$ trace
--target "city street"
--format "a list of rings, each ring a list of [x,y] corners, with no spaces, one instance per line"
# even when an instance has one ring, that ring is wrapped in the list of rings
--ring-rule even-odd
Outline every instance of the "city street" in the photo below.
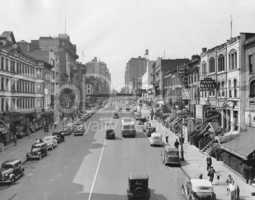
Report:
[[[165,167],[161,161],[161,154],[162,148],[154,147],[150,147],[148,140],[143,133],[139,132],[136,138],[122,138],[120,132],[120,119],[112,119],[112,115],[109,111],[114,110],[110,103],[107,108],[98,112],[87,122],[90,128],[86,135],[78,137],[70,136],[66,138],[66,142],[60,145],[46,157],[40,161],[28,162],[25,165],[25,176],[15,183],[15,185],[0,187],[0,198],[4,200],[30,200],[34,199],[41,200],[68,200],[72,199],[107,200],[114,200],[127,199],[126,195],[126,191],[128,187],[128,175],[132,172],[145,172],[149,174],[149,186],[151,189],[151,200],[180,200],[184,199],[181,192],[180,187],[184,180],[184,176],[180,168]],[[117,136],[116,140],[105,140],[105,127],[102,125],[108,120],[115,122]],[[131,114],[121,114],[121,116],[131,116]]]

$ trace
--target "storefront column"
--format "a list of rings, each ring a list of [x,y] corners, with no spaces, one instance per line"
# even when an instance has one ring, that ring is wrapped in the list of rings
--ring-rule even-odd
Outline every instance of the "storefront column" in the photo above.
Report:
[[[224,113],[222,109],[221,112],[221,128],[224,128]]]
[[[230,128],[231,134],[234,130],[234,125],[235,127],[234,123],[235,119],[234,121],[234,113],[233,112],[235,111],[231,110],[230,111],[230,124],[231,128],[230,126],[231,130]]]

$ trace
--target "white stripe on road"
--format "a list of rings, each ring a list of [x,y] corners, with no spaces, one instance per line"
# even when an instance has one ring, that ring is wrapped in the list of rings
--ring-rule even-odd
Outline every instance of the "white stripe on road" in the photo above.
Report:
[[[101,162],[102,160],[105,147],[105,141],[107,140],[104,140],[103,146],[101,150],[99,159],[96,170],[92,183],[89,194],[88,200],[91,200],[92,198],[92,196],[93,192],[97,177],[101,164]]]

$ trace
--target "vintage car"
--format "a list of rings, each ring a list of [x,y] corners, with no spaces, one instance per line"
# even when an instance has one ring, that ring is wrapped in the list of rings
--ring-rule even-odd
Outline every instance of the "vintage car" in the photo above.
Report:
[[[74,133],[73,131],[74,136],[83,136],[85,131],[84,125],[80,124],[82,125],[79,125],[74,128]]]
[[[57,144],[58,146],[57,140],[55,136],[46,136],[42,139],[43,141],[43,142],[47,144],[47,150],[52,150],[57,147]]]
[[[116,111],[113,115],[114,120],[115,119],[119,119],[119,115]]]
[[[152,133],[150,138],[149,139],[150,145],[153,146],[163,146],[164,144],[162,134],[158,133],[159,132],[155,132],[153,133]]]
[[[115,131],[112,129],[107,129],[106,132],[106,139],[115,139]]]
[[[13,183],[17,180],[24,175],[24,168],[20,160],[9,160],[4,162],[3,162],[1,166],[0,173],[0,184],[9,184]]]
[[[41,143],[36,143],[32,145],[30,152],[26,154],[26,159],[29,160],[37,159],[39,160],[46,156],[47,156],[47,144],[43,142],[39,142]]]
[[[58,132],[54,132],[53,131],[52,136],[56,136],[57,142],[60,143],[65,141],[65,136],[62,134]]]
[[[211,182],[207,179],[202,179],[194,178],[196,179],[191,179],[187,181],[183,186],[182,184],[182,190],[185,196],[188,200],[216,200],[216,195],[214,192],[213,186]]]
[[[57,132],[58,132],[65,136],[71,135],[73,132],[73,124],[70,123],[68,124],[62,129],[58,131],[54,131]]]
[[[128,185],[127,194],[128,200],[133,200],[138,199],[149,200],[150,196],[149,181],[149,176],[146,174],[130,174],[129,178],[128,179]]]
[[[178,148],[177,150],[175,147],[171,147],[170,145],[166,145],[163,152],[161,153],[162,157],[162,161],[164,165],[171,165],[180,166],[181,164],[179,154]]]

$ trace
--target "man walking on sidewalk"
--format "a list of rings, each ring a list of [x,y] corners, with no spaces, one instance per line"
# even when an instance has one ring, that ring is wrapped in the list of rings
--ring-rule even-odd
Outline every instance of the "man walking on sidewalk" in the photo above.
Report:
[[[207,169],[208,171],[211,167],[212,163],[212,159],[209,155],[206,159],[207,165]]]
[[[179,142],[177,138],[174,144],[175,147],[178,151],[179,147]]]
[[[208,171],[209,182],[210,181],[212,184],[214,177],[215,171],[213,167],[211,166]]]

